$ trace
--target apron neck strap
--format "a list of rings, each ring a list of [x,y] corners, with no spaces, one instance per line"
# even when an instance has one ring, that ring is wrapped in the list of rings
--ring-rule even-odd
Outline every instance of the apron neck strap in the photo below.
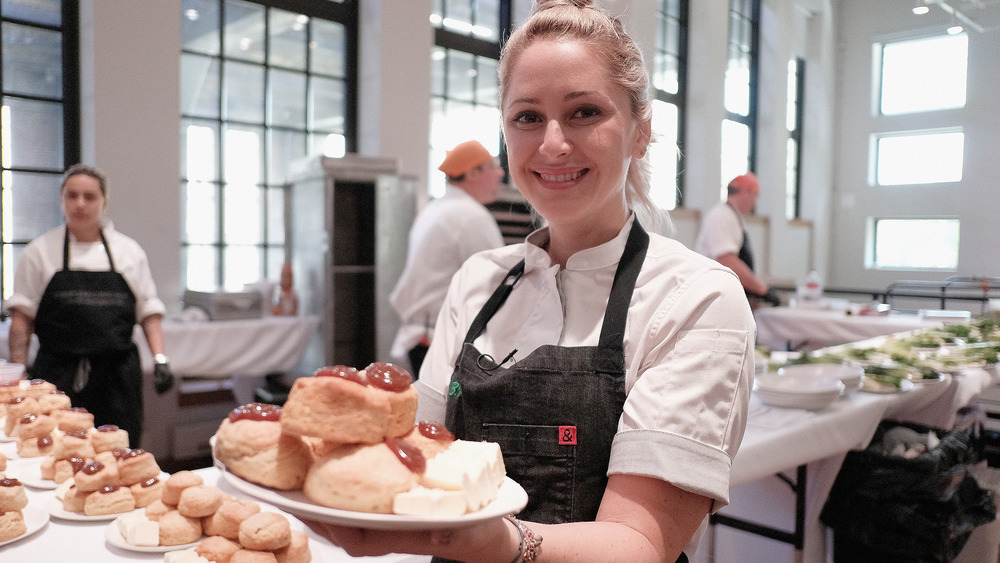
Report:
[[[67,226],[64,234],[63,257],[63,270],[69,270],[69,255],[70,242],[69,238],[70,234]],[[104,234],[103,229],[102,228],[99,232],[102,244],[108,257],[111,271],[116,271],[112,256]]]
[[[638,219],[634,219],[621,259],[617,268],[606,309],[598,346],[600,350],[598,371],[610,373],[624,373],[624,363],[623,344],[627,314],[635,284],[645,258],[649,243],[649,236],[639,223]],[[463,342],[471,343],[482,334],[488,322],[504,303],[515,285],[523,274],[525,262],[522,258],[508,273],[475,318]]]

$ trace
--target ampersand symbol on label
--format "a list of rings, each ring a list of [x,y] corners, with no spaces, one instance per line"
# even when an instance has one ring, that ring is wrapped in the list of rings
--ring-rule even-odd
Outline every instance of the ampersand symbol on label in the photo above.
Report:
[[[559,445],[577,445],[577,428],[574,426],[559,426],[559,434],[558,441]]]
[[[462,395],[461,385],[457,381],[450,383],[449,392],[449,396],[458,397]]]

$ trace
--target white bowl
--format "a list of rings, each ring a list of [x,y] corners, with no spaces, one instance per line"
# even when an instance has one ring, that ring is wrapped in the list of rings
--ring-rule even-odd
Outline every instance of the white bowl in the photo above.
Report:
[[[16,381],[20,379],[24,373],[25,369],[24,364],[4,362],[5,363],[0,364],[0,383],[4,383]]]
[[[778,369],[777,374],[788,377],[835,377],[844,383],[846,392],[855,391],[861,387],[864,377],[864,368],[857,365],[851,365],[831,363],[818,363],[814,364],[798,364],[786,366]]]
[[[788,377],[776,374],[767,374],[756,379],[754,393],[765,403],[773,406],[816,410],[824,408],[841,396],[845,388],[844,383],[835,377],[829,376]]]

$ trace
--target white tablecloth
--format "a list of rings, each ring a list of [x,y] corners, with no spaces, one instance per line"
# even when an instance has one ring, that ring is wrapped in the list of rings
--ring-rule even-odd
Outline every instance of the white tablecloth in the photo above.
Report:
[[[0,547],[0,561],[7,563],[36,562],[76,562],[163,561],[163,554],[133,552],[109,545],[105,539],[105,532],[108,522],[77,522],[51,518],[45,527],[38,532],[13,543]],[[295,529],[306,530],[311,539],[310,548],[313,554],[313,561],[325,563],[360,562],[381,563],[426,563],[430,557],[416,556],[390,555],[379,557],[351,558],[344,551],[308,530],[299,520],[286,513]],[[245,496],[222,479],[219,470],[212,468],[196,470],[205,480],[206,484],[216,485],[226,493],[235,496]],[[29,499],[29,506],[44,507],[54,496],[54,491],[26,488]],[[12,453],[12,443],[0,444],[0,452]],[[7,472],[16,476],[18,460],[13,460]],[[283,512],[274,507],[262,503],[265,510]]]
[[[186,377],[190,376],[223,378],[235,375],[265,375],[269,373],[289,371],[299,362],[319,324],[319,318],[314,316],[290,317],[270,316],[256,319],[225,321],[179,321],[166,319],[162,322],[165,349],[170,361],[171,369],[175,376]],[[137,324],[133,340],[137,343],[144,368],[148,372],[152,372],[152,357],[141,329]],[[0,324],[0,357],[9,358],[8,340],[9,322]],[[33,337],[32,356],[37,349],[37,339]]]
[[[857,341],[883,335],[941,326],[942,320],[927,319],[915,314],[894,313],[886,315],[852,315],[842,310],[779,307],[764,307],[753,311],[757,327],[757,343],[775,350],[802,349],[814,349]]]

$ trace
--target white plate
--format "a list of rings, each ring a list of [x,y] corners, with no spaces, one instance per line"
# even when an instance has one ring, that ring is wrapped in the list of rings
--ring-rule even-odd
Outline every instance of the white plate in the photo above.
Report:
[[[424,530],[462,527],[505,515],[518,512],[526,506],[528,499],[527,494],[521,486],[509,478],[505,478],[496,499],[485,507],[477,511],[458,516],[419,516],[369,513],[328,508],[313,503],[307,499],[302,491],[280,491],[251,483],[224,470],[223,475],[228,482],[241,491],[298,517],[330,523],[361,528],[387,530]]]
[[[76,513],[65,510],[62,503],[59,499],[53,498],[46,503],[47,511],[52,517],[65,520],[87,522],[92,521],[96,522],[114,520],[123,513],[101,515],[87,515],[83,513]]]
[[[38,457],[36,458],[21,458],[17,460],[13,460],[8,466],[8,473],[17,478],[22,484],[36,489],[49,490],[55,489],[57,485],[54,481],[41,478],[40,467],[43,458]]]
[[[859,366],[831,363],[816,363],[814,364],[792,364],[778,369],[777,373],[784,376],[795,377],[819,377],[826,376],[838,378],[843,382],[847,391],[851,391],[859,388],[864,377],[864,368]]]
[[[137,552],[160,553],[185,549],[197,546],[201,540],[191,543],[172,546],[138,546],[132,545],[126,542],[120,531],[119,525],[116,519],[108,524],[105,529],[105,538],[108,544],[121,549]]]
[[[838,396],[844,391],[845,385],[839,378],[818,374],[807,377],[803,376],[791,377],[779,374],[767,374],[755,379],[755,388],[774,393],[783,393],[801,395],[815,394],[820,395],[834,394]]]
[[[45,511],[35,506],[27,505],[22,511],[27,529],[26,533],[6,541],[0,541],[0,546],[4,546],[11,543],[21,540],[28,537],[42,529],[49,520],[49,514]]]
[[[0,442],[15,442],[17,438],[6,435],[6,431],[0,430]],[[6,416],[0,416],[0,428],[4,428],[6,423]]]
[[[832,392],[823,394],[811,393],[799,393],[776,392],[759,388],[754,390],[754,394],[763,402],[771,406],[787,408],[793,408],[809,410],[819,410],[826,407],[841,397],[839,392]]]

